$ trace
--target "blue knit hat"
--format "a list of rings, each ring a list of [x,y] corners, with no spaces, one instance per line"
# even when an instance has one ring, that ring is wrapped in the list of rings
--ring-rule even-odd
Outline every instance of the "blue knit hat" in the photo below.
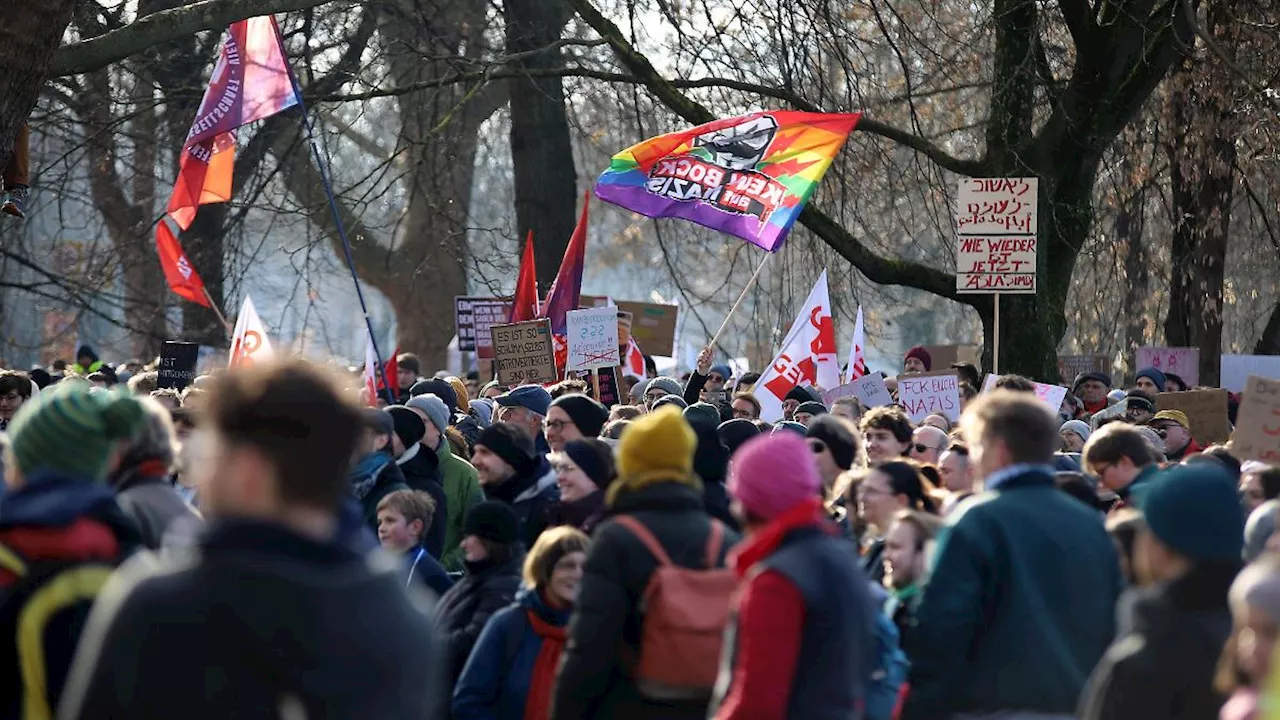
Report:
[[[1243,546],[1244,516],[1234,481],[1224,469],[1209,464],[1178,465],[1158,473],[1138,503],[1148,527],[1163,544],[1184,557],[1199,560],[1240,558]]]
[[[1159,392],[1164,392],[1165,390],[1167,379],[1163,372],[1153,367],[1147,367],[1139,370],[1135,377],[1135,383],[1138,378],[1147,377],[1156,385]]]

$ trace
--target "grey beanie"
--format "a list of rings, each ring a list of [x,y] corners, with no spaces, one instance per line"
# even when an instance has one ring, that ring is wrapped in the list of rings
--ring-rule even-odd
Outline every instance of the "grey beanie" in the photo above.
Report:
[[[1250,514],[1245,525],[1243,559],[1247,562],[1252,562],[1264,552],[1267,542],[1275,530],[1275,514],[1280,505],[1280,500],[1274,499],[1263,503]]]
[[[450,412],[444,401],[434,394],[427,393],[415,396],[406,402],[406,406],[421,411],[426,414],[438,432],[443,433],[449,426]]]
[[[670,394],[679,396],[683,396],[683,388],[679,381],[674,378],[666,376],[652,378],[646,386],[645,390],[646,394],[650,388],[659,388]]]

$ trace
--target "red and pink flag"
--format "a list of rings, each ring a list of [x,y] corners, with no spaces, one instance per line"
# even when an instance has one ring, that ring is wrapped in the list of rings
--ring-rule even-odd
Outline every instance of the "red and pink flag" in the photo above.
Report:
[[[830,390],[840,385],[840,371],[826,273],[824,269],[790,329],[779,353],[756,383],[754,392],[761,405],[761,419],[775,423],[783,418],[783,402],[787,394],[800,384]]]
[[[182,298],[206,307],[211,307],[201,278],[195,271],[177,239],[166,223],[162,221],[157,227],[157,249],[165,277],[171,289]]]
[[[866,364],[864,351],[865,347],[865,336],[863,311],[860,306],[857,311],[855,326],[850,349],[850,354],[846,372],[846,384],[870,374]]]
[[[625,373],[643,380],[647,379],[646,368],[643,354],[633,335],[629,340],[625,360]]]

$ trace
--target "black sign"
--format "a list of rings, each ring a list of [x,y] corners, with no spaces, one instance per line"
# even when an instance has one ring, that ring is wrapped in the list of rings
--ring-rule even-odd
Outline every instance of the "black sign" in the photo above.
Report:
[[[623,398],[620,388],[619,376],[617,367],[599,369],[599,401],[608,408],[621,404],[629,404],[629,398]],[[588,387],[587,393],[594,397],[595,393],[593,380],[591,371],[579,371],[577,374],[578,378],[586,382]]]
[[[158,388],[171,388],[181,391],[191,384],[195,378],[199,352],[199,345],[194,343],[166,341],[163,346],[159,361],[158,372]]]

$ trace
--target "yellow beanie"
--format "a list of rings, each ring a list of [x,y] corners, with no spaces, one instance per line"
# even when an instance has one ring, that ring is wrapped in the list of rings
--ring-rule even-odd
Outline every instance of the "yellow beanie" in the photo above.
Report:
[[[445,381],[454,389],[457,399],[457,409],[463,413],[469,413],[470,409],[469,394],[463,381],[455,376],[448,376]]]
[[[684,419],[679,409],[673,405],[667,405],[637,419],[626,429],[618,446],[617,459],[618,479],[610,488],[606,502],[611,505],[620,490],[636,490],[657,482],[678,482],[700,488],[700,484],[693,472],[693,463],[697,440],[694,431]]]

